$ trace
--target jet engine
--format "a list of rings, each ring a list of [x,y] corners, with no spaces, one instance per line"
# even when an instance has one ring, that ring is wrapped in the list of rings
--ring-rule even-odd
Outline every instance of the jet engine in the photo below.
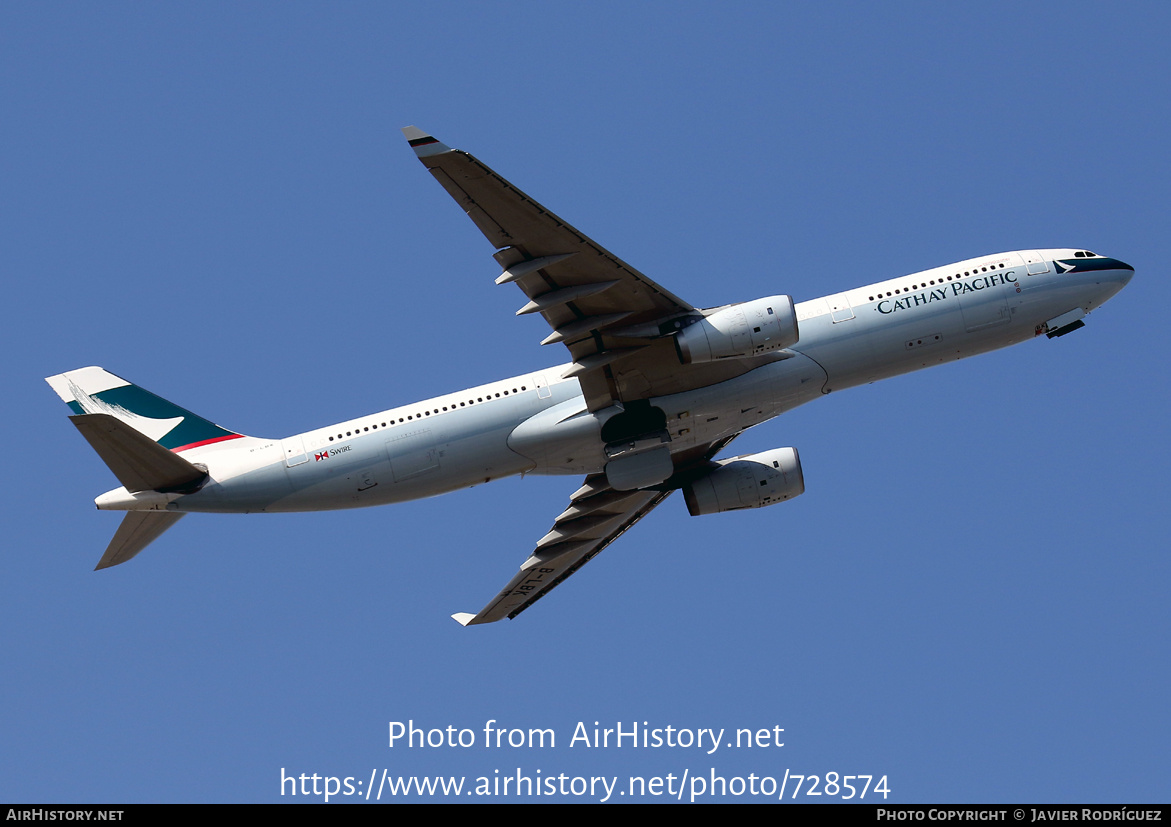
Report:
[[[713,313],[679,331],[676,337],[676,345],[683,364],[702,363],[728,358],[741,358],[763,354],[793,345],[800,339],[792,296],[779,295],[729,306]]]
[[[804,482],[798,453],[795,448],[786,447],[720,461],[704,476],[684,486],[683,491],[689,513],[693,516],[750,508],[762,507],[791,499],[804,492]]]

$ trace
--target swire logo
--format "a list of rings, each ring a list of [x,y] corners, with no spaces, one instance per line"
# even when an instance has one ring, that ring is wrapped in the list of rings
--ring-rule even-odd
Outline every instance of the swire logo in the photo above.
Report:
[[[335,457],[341,454],[350,452],[352,447],[351,445],[344,445],[346,446],[330,448],[324,451],[315,453],[315,461],[319,461],[327,459],[331,457]]]

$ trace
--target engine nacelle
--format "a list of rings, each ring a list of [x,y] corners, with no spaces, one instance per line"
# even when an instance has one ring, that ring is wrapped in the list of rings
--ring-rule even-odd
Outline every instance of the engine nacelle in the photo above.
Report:
[[[719,467],[682,488],[689,513],[693,516],[750,508],[757,508],[785,501],[804,493],[804,482],[798,453],[795,448],[789,447],[718,461]]]
[[[676,335],[676,344],[682,361],[686,364],[710,362],[727,358],[741,358],[759,355],[791,346],[800,339],[792,296],[779,295],[738,304],[722,309],[683,329]]]

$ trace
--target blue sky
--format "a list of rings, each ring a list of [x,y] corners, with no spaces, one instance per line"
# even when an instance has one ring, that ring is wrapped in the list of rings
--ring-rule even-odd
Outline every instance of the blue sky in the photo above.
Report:
[[[1167,337],[1156,311],[1167,304],[1169,66],[1166,9],[1157,3],[807,4],[38,4],[0,9],[0,259],[9,295],[0,362],[7,394],[6,572],[0,592],[5,673],[0,682],[0,799],[54,802],[280,801],[280,771],[369,779],[372,769],[404,775],[690,775],[886,774],[893,802],[1168,800]],[[115,480],[74,430],[43,376],[97,363],[236,431],[274,438],[564,361],[537,317],[514,318],[520,292],[495,285],[491,248],[403,144],[398,129],[414,123],[467,150],[680,297],[707,306],[785,292],[801,300],[991,252],[1074,245],[1135,265],[1133,283],[1078,331],[822,399],[743,435],[738,452],[798,446],[808,491],[794,502],[749,513],[690,518],[676,496],[519,620],[462,630],[447,615],[480,608],[512,574],[580,481],[532,476],[396,507],[303,516],[191,516],[127,566],[91,572],[119,520],[91,505]],[[589,749],[569,744],[577,725],[786,730],[782,749]],[[491,718],[508,728],[552,728],[556,748],[387,748],[388,722],[481,730]]]

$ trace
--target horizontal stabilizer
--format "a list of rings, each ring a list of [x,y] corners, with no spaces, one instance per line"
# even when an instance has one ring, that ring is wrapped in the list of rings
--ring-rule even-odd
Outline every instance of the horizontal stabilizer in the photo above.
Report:
[[[154,490],[185,493],[196,490],[207,477],[207,473],[110,414],[95,414],[72,415],[70,419],[126,489],[130,492]]]
[[[123,563],[131,559],[186,514],[179,512],[152,511],[148,512],[128,512],[95,569],[99,570]]]

